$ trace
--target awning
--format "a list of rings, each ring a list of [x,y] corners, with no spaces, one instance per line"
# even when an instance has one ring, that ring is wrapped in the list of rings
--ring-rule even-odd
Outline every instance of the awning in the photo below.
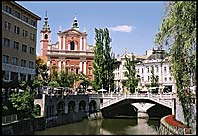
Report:
[[[98,90],[98,92],[106,92],[108,90],[106,90],[102,88],[103,89]]]
[[[145,87],[140,91],[147,91],[149,90]]]
[[[149,89],[153,90],[151,89],[157,89],[159,87],[150,87]]]
[[[135,89],[143,89],[141,88],[143,87],[139,86]]]
[[[88,89],[93,89],[93,87],[92,86],[88,86],[87,90]]]

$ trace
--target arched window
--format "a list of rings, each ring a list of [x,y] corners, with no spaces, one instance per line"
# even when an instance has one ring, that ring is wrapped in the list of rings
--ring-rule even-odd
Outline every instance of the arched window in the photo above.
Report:
[[[46,39],[48,39],[48,35],[46,33],[44,37]]]
[[[75,50],[75,45],[73,41],[71,41],[70,44],[70,50]]]

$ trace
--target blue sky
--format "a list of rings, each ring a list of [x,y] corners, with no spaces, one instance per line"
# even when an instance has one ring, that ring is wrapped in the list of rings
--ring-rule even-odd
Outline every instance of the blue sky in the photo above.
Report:
[[[71,25],[75,16],[77,17],[80,29],[80,31],[86,30],[88,35],[87,39],[88,44],[94,45],[95,28],[109,28],[110,36],[112,40],[111,44],[112,50],[115,54],[123,54],[127,49],[127,52],[132,52],[139,55],[144,55],[146,50],[153,49],[155,36],[158,31],[161,24],[164,13],[164,8],[167,2],[159,1],[154,2],[148,1],[149,2],[143,1],[135,2],[131,1],[119,2],[114,2],[86,1],[71,2],[67,1],[18,1],[18,3],[28,9],[42,18],[38,23],[37,44],[37,53],[40,53],[40,31],[42,27],[45,15],[46,9],[48,13],[48,18],[51,29],[51,39],[53,44],[58,40],[57,33],[61,25],[62,32],[63,31],[71,28]]]

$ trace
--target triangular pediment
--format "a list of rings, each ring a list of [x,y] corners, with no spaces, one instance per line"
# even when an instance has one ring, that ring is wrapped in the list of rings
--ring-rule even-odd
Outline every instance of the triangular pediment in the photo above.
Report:
[[[77,34],[81,35],[85,33],[82,33],[79,31],[75,29],[71,28],[72,29],[67,30],[61,33],[68,34]]]

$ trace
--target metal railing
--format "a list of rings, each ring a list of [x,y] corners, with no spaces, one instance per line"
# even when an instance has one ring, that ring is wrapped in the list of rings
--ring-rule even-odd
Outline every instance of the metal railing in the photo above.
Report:
[[[13,115],[3,116],[2,117],[2,124],[6,124],[16,122],[14,121],[18,121],[17,116],[17,114],[11,114]]]

